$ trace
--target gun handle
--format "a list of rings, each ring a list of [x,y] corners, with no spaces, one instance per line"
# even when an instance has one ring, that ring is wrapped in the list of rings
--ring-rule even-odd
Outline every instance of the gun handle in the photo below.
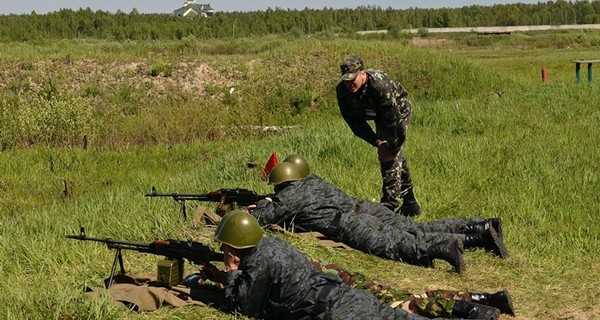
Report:
[[[181,207],[181,212],[184,220],[187,220],[186,202],[186,200],[185,199],[181,199],[180,201]]]

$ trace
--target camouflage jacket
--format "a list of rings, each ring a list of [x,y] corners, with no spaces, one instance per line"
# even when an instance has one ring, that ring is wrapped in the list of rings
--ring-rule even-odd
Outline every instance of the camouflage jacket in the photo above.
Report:
[[[375,146],[377,139],[389,141],[391,148],[399,147],[402,142],[397,138],[401,134],[399,127],[402,121],[409,121],[412,113],[412,107],[405,89],[401,84],[393,80],[381,70],[367,70],[367,80],[364,86],[357,92],[352,94],[341,81],[338,85],[336,91],[340,113],[355,135]],[[368,120],[374,120],[376,132],[368,125]]]
[[[394,309],[378,300],[365,290],[357,290],[343,283],[338,276],[323,272],[314,265],[305,254],[282,240],[270,237],[263,237],[247,257],[242,260],[239,270],[228,271],[225,286],[225,298],[231,310],[251,317],[263,319],[300,319],[304,320],[347,319],[426,320],[424,318],[399,309]]]
[[[327,235],[327,228],[337,213],[363,213],[375,216],[383,222],[391,222],[397,219],[407,219],[403,217],[398,217],[391,211],[379,203],[359,200],[351,196],[319,176],[311,173],[301,181],[297,181],[275,194],[270,201],[263,199],[258,202],[256,208],[252,213],[261,225],[276,224],[288,229],[294,229],[298,231],[317,231]]]
[[[251,214],[257,218],[260,225],[276,224],[287,229],[292,229],[296,231],[316,231],[328,235],[327,229],[338,213],[350,212],[360,201],[349,196],[332,184],[313,174],[309,174],[305,179],[294,182],[271,197],[272,201],[265,199],[260,200]]]
[[[263,237],[252,251],[250,255],[244,258],[238,270],[227,272],[225,288],[225,299],[230,309],[248,316],[263,319],[313,319],[315,314],[313,308],[320,288],[329,283],[337,285],[341,284],[341,280],[337,277],[322,272],[313,265],[307,256],[284,241],[273,237]]]

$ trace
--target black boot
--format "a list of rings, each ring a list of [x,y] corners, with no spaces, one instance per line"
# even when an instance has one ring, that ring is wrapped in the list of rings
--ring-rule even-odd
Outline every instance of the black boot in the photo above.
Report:
[[[421,209],[414,195],[413,189],[411,187],[403,198],[403,201],[401,206],[398,211],[400,214],[408,217],[411,216],[416,216],[420,214],[421,213]]]
[[[498,318],[500,314],[500,310],[496,308],[487,306],[480,304],[459,300],[454,302],[454,306],[452,312],[452,316],[455,317],[467,319],[473,319],[494,320]]]
[[[496,232],[498,237],[503,240],[503,233],[501,219],[499,218],[490,218],[492,219],[487,219],[481,222],[473,223],[466,226],[461,230],[462,233],[467,234],[481,234],[485,233],[488,229],[493,228]]]
[[[503,290],[492,294],[486,293],[470,293],[472,302],[494,307],[499,309],[501,313],[510,315],[515,316],[514,308],[512,304],[512,300],[507,290]]]
[[[463,243],[461,239],[452,239],[444,243],[440,244],[433,247],[428,251],[429,256],[433,259],[440,259],[446,261],[451,264],[454,268],[455,272],[460,273],[464,271],[466,267],[464,262],[463,255]]]
[[[498,236],[494,228],[487,228],[482,233],[476,234],[465,234],[464,249],[482,248],[488,252],[491,252],[497,256],[504,259],[508,257],[508,252],[502,240]]]

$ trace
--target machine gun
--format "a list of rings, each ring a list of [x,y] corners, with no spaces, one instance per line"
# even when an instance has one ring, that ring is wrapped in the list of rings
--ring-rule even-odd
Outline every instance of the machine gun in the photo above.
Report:
[[[134,242],[115,240],[108,238],[98,238],[88,237],[85,233],[85,229],[81,226],[79,235],[67,235],[64,237],[72,239],[105,243],[109,249],[115,249],[115,254],[110,275],[105,285],[106,289],[110,287],[113,281],[115,274],[117,262],[120,264],[120,273],[125,274],[122,254],[121,250],[129,250],[158,255],[166,258],[158,262],[157,281],[162,284],[170,286],[176,285],[183,280],[184,270],[184,259],[194,264],[199,265],[202,263],[214,261],[223,261],[223,253],[215,252],[213,248],[208,245],[193,241],[177,240],[172,239],[158,240],[148,243]]]
[[[232,189],[220,189],[203,194],[192,194],[170,193],[157,193],[156,189],[153,185],[152,192],[145,194],[145,197],[171,197],[176,201],[180,202],[181,213],[184,219],[187,219],[186,205],[186,201],[190,200],[210,202],[218,202],[216,213],[222,217],[227,211],[235,209],[239,206],[243,206],[245,207],[254,204],[267,195],[259,195],[255,192],[247,189],[236,188]]]

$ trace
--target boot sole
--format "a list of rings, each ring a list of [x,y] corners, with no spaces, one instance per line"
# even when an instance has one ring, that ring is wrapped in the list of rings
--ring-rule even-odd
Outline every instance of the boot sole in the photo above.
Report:
[[[494,248],[490,248],[493,253],[499,257],[503,259],[505,259],[509,257],[508,251],[503,242],[503,241],[498,235],[494,228],[490,228],[489,231],[493,239],[494,244]]]
[[[501,293],[505,299],[506,300],[499,303],[494,303],[493,307],[495,307],[499,309],[501,313],[507,314],[514,317],[515,315],[514,307],[513,306],[512,299],[508,291],[504,289]]]
[[[499,239],[504,240],[503,236],[502,223],[501,218],[493,218],[488,220],[490,221],[492,226],[495,230]]]
[[[463,244],[458,242],[455,246],[456,264],[454,267],[456,272],[460,274],[466,270],[466,267],[463,256],[464,251]]]

